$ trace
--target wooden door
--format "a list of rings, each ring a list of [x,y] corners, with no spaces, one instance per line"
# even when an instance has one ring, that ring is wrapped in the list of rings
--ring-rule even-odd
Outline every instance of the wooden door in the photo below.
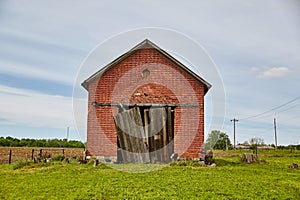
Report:
[[[119,152],[121,155],[123,163],[136,162],[146,163],[151,162],[161,162],[166,163],[170,161],[170,157],[174,151],[174,142],[173,144],[174,133],[173,129],[174,125],[174,112],[171,107],[149,108],[141,107],[143,108],[135,107],[120,113],[114,118],[116,126],[118,138]]]
[[[141,117],[140,112],[138,106],[129,110],[123,111],[125,112],[120,113],[114,118],[117,131],[117,136],[120,147],[120,151],[122,156],[122,163],[146,163],[150,162],[148,150],[144,142],[145,138],[145,134]]]

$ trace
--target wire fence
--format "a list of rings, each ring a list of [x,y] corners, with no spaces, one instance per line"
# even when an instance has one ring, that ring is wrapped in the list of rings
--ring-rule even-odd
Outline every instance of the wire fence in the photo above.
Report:
[[[68,158],[74,158],[83,159],[85,150],[84,148],[57,148],[25,147],[0,147],[0,164],[9,164],[17,161],[26,160],[32,159],[33,160],[37,158],[51,158],[60,155],[62,155]]]

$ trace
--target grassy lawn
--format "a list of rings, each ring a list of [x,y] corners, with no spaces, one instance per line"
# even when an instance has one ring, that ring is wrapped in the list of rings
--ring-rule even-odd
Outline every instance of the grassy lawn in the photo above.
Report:
[[[196,166],[192,164],[188,166],[168,166],[161,169],[152,171],[148,173],[128,173],[113,169],[105,165],[101,165],[97,167],[90,165],[65,164],[57,162],[42,166],[33,165],[14,170],[8,165],[0,165],[0,199],[300,199],[300,170],[287,168],[291,163],[300,161],[300,152],[295,152],[291,153],[287,152],[269,152],[260,157],[263,162],[256,164],[243,164],[239,162],[238,152],[217,152],[216,162],[218,167]],[[125,168],[130,168],[135,167],[132,165],[120,165]],[[141,164],[137,166],[144,168],[150,166]]]

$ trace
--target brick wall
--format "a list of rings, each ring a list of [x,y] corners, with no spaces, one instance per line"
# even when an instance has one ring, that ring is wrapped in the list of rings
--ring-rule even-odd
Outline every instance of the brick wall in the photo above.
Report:
[[[88,123],[87,148],[89,155],[100,156],[116,156],[117,146],[116,131],[113,118],[118,112],[118,108],[111,106],[104,106],[92,107],[91,102],[106,103],[162,103],[199,104],[201,107],[177,107],[175,110],[175,124],[174,130],[175,132],[174,145],[175,152],[184,157],[198,157],[198,153],[204,140],[204,86],[180,68],[163,56],[155,49],[148,48],[138,50],[131,55],[103,74],[101,78],[90,83],[88,88],[89,94],[89,102]],[[151,73],[147,76],[141,74],[146,68]]]

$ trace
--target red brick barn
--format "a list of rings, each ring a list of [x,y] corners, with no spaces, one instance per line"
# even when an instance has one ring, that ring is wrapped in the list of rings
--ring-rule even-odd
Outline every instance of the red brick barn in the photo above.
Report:
[[[82,85],[88,92],[87,150],[88,156],[95,156],[99,159],[124,162],[166,162],[170,161],[170,157],[173,153],[177,153],[181,158],[198,158],[204,142],[204,97],[211,85],[169,54],[150,41],[146,39],[133,48],[104,67],[83,82]]]

